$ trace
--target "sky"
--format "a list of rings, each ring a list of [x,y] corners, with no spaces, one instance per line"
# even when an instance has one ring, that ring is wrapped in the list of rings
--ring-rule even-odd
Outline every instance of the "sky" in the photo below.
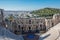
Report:
[[[47,7],[56,8],[60,8],[60,0],[0,0],[0,7],[1,9],[10,10],[27,10],[28,11],[41,9]]]

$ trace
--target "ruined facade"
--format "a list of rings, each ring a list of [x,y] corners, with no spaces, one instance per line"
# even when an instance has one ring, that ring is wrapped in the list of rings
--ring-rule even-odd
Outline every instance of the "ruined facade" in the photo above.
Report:
[[[20,17],[16,19],[13,20],[7,24],[7,29],[8,29],[15,33],[16,32],[21,32],[18,34],[22,33],[20,34],[24,33],[31,32],[37,33],[35,32],[47,31],[52,27],[59,23],[60,21],[60,14],[55,14],[55,16],[54,14],[52,18],[48,18],[48,19],[44,17],[34,18],[33,17],[27,18],[20,18]]]
[[[34,18],[36,17],[23,18],[19,17],[19,18],[14,19],[11,21],[7,20],[9,21],[5,21],[4,17],[3,13],[4,15],[4,10],[2,9],[0,9],[0,26],[4,26],[9,30],[13,32],[18,32],[23,33],[23,32],[25,33],[30,32],[34,32],[34,33],[43,31],[47,31],[52,27],[59,23],[60,21],[60,14],[58,14],[60,13],[54,14],[52,18],[48,18],[48,19],[44,17]]]
[[[22,31],[27,32],[30,30],[32,32],[36,32],[37,30],[40,31],[41,30],[42,31],[46,29],[45,22],[45,18],[19,18],[17,22],[18,22],[18,29]]]
[[[24,32],[24,33],[27,32],[32,31],[30,32],[35,32],[39,31],[39,32],[43,31],[47,31],[52,27],[59,23],[60,21],[60,14],[57,14],[53,15],[54,16],[50,19],[47,19],[43,17],[35,18],[18,18],[14,21],[10,24],[12,24],[11,29],[12,27],[13,32],[17,31],[21,33]]]

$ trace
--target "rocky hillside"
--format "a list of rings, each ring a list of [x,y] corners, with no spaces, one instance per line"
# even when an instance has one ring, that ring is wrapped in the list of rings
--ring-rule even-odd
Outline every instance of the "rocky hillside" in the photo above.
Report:
[[[54,8],[42,8],[44,9],[35,10],[30,13],[35,14],[36,14],[40,16],[40,17],[45,16],[43,17],[52,16],[57,13],[60,13],[60,9]]]

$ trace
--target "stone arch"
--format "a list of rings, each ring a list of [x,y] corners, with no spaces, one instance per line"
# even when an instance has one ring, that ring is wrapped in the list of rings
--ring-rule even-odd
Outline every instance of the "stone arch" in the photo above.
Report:
[[[18,25],[18,29],[20,29],[20,25]]]
[[[35,29],[36,33],[39,33],[39,29],[38,28],[40,27],[36,26],[36,31]]]
[[[31,27],[29,25],[28,29],[30,30],[27,31],[31,31]]]
[[[42,25],[40,23],[40,30],[42,30]]]
[[[31,33],[31,31],[32,31],[30,26],[27,28],[29,28],[28,32]]]
[[[31,24],[31,20],[29,20],[29,24]]]
[[[21,27],[22,31],[23,31],[23,29],[25,28]]]

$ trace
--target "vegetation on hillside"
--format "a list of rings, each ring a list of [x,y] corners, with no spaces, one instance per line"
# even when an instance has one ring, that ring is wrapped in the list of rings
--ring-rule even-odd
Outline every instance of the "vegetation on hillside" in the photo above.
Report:
[[[41,17],[45,17],[49,16],[50,17],[57,13],[60,13],[60,9],[54,8],[45,8],[43,9],[35,10],[30,13],[38,15]]]

